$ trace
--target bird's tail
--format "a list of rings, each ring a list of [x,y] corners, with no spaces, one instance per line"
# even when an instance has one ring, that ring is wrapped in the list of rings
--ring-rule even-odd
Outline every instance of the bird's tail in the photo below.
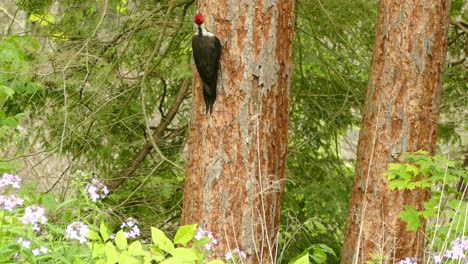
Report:
[[[206,113],[207,115],[209,111],[211,115],[213,111],[213,106],[215,102],[216,98],[216,84],[212,87],[205,83],[203,83],[203,95],[205,103],[206,109]]]

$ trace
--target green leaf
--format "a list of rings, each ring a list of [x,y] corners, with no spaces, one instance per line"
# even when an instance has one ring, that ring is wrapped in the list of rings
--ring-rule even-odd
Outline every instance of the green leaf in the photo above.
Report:
[[[326,253],[321,249],[319,248],[315,248],[313,254],[312,253],[311,257],[315,262],[319,264],[324,263],[326,263],[327,257]]]
[[[320,233],[325,233],[327,232],[327,228],[319,221],[313,221],[313,223],[317,228]]]
[[[186,261],[194,261],[198,259],[197,255],[195,253],[192,249],[184,248],[175,248],[172,252],[171,254],[172,256],[180,259]]]
[[[141,242],[138,240],[130,244],[129,248],[128,249],[128,253],[133,256],[141,256],[145,255],[145,251],[143,251]]]
[[[193,242],[193,245],[197,247],[202,247],[209,242],[210,242],[211,239],[207,237],[204,237],[198,240],[194,240]]]
[[[58,204],[57,203],[54,196],[52,194],[48,193],[41,196],[40,201],[41,205],[45,207],[45,208],[50,210],[53,211],[56,209]]]
[[[105,255],[105,245],[101,243],[93,243],[91,247],[92,249],[92,258],[95,258],[99,256]]]
[[[182,258],[178,257],[170,257],[160,263],[161,264],[196,264],[196,262],[192,260],[186,260]]]
[[[115,242],[118,248],[121,250],[125,249],[127,246],[127,240],[123,231],[124,230],[119,230],[121,231],[118,231],[115,238]]]
[[[415,166],[410,164],[406,164],[406,171],[411,172],[413,173],[412,177],[416,177],[418,176],[420,172],[419,168]]]
[[[141,261],[129,255],[125,252],[119,256],[119,264],[121,263],[130,264],[136,264],[141,263]]]
[[[404,209],[404,210],[400,212],[399,217],[406,222],[407,222],[406,231],[415,231],[421,226],[421,222],[419,218],[419,212],[415,210],[412,206],[406,205],[405,204]]]
[[[13,117],[8,117],[3,121],[4,125],[8,126],[12,128],[16,128],[18,125],[18,120]]]
[[[224,262],[220,260],[213,260],[207,263],[208,264],[224,264]]]
[[[89,239],[94,240],[101,240],[101,238],[98,233],[93,230],[89,230],[86,235]]]
[[[107,260],[106,259],[106,264],[112,264],[116,263],[119,259],[119,254],[116,249],[114,245],[110,242],[107,242],[105,246],[105,253]]]
[[[7,86],[3,85],[0,85],[0,99],[6,100],[7,99],[14,95],[15,91],[11,88]]]
[[[288,263],[290,264],[308,264],[310,263],[309,258],[309,254],[308,250],[309,250],[308,248],[307,251],[306,251],[302,253],[298,256],[293,259],[293,260]]]
[[[100,225],[100,233],[104,241],[107,241],[109,237],[109,234],[106,226],[104,222],[101,222]]]
[[[152,241],[154,245],[158,247],[164,251],[168,253],[172,253],[173,249],[174,251],[174,246],[172,242],[168,239],[162,231],[156,228],[152,227],[151,226],[151,231]]]
[[[325,252],[336,257],[336,254],[333,249],[325,244],[317,244],[316,246],[321,249]]]
[[[176,233],[174,239],[174,244],[180,244],[184,246],[186,246],[189,241],[191,241],[194,235],[196,228],[197,224],[192,224],[194,225],[186,225],[179,227],[179,228]]]

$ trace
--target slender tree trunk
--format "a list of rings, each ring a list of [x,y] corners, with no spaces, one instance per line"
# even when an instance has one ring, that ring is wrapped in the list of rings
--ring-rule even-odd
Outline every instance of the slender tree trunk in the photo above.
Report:
[[[367,92],[358,147],[355,181],[352,189],[345,240],[342,256],[342,264],[360,263],[378,256],[384,258],[383,263],[395,263],[406,257],[415,258],[421,263],[424,239],[424,225],[416,232],[405,232],[406,223],[399,219],[399,214],[405,204],[411,205],[417,209],[422,209],[423,203],[428,197],[428,190],[398,191],[388,191],[388,181],[382,175],[390,162],[397,162],[401,153],[415,151],[421,149],[434,153],[436,146],[436,130],[438,118],[443,66],[446,49],[446,43],[450,14],[450,2],[443,0],[426,1],[424,0],[398,1],[382,0],[379,4],[377,29]]]
[[[219,240],[219,245],[214,249],[217,256],[221,256],[237,247],[247,253],[246,263],[270,263],[274,262],[285,171],[285,164],[287,152],[288,110],[288,92],[292,73],[291,54],[293,26],[293,0],[257,0],[249,2],[234,0],[219,1],[211,0],[199,0],[198,5],[199,11],[204,14],[206,28],[218,36],[222,44],[221,73],[218,83],[218,96],[212,116],[205,114],[201,82],[194,67],[193,104],[193,111],[188,142],[188,159],[186,169],[186,179],[181,224],[198,223],[203,229],[212,231]]]

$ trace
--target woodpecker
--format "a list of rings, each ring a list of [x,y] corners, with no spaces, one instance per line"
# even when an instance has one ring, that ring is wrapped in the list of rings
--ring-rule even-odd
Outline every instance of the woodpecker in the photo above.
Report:
[[[203,93],[206,109],[206,114],[212,114],[217,92],[216,89],[218,76],[220,56],[221,54],[221,44],[218,38],[212,33],[207,31],[203,25],[203,17],[201,13],[197,13],[194,18],[194,21],[197,26],[197,31],[192,38],[192,47],[195,64],[203,83]]]

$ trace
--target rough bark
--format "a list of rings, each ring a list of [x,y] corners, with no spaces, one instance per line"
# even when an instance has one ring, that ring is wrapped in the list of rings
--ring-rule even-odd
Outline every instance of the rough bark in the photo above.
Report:
[[[399,214],[405,204],[411,205],[417,209],[421,209],[424,201],[428,198],[428,190],[398,191],[388,191],[388,181],[382,175],[390,162],[397,162],[401,153],[415,151],[421,149],[434,153],[436,145],[436,132],[439,110],[442,76],[450,11],[450,2],[444,0],[426,1],[422,0],[402,1],[384,0],[379,2],[377,29],[373,51],[373,55],[359,141],[355,177],[349,208],[348,220],[342,257],[342,264],[361,263],[376,256],[384,257],[383,263],[395,263],[406,257],[417,258],[419,264],[422,260],[424,236],[424,225],[416,232],[405,232],[406,223],[399,219]]]
[[[205,115],[201,83],[198,74],[194,68],[193,103],[193,113],[189,132],[185,190],[181,223],[186,224],[196,223],[204,229],[212,231],[219,239],[219,245],[214,249],[217,256],[222,256],[228,251],[238,248],[246,252],[249,258],[244,263],[274,263],[284,175],[287,150],[288,110],[288,91],[292,74],[291,49],[293,26],[293,0],[257,0],[253,1],[225,0],[200,0],[198,4],[199,11],[204,14],[206,28],[218,36],[223,46],[221,60],[221,74],[218,83],[218,96],[212,115]]]

